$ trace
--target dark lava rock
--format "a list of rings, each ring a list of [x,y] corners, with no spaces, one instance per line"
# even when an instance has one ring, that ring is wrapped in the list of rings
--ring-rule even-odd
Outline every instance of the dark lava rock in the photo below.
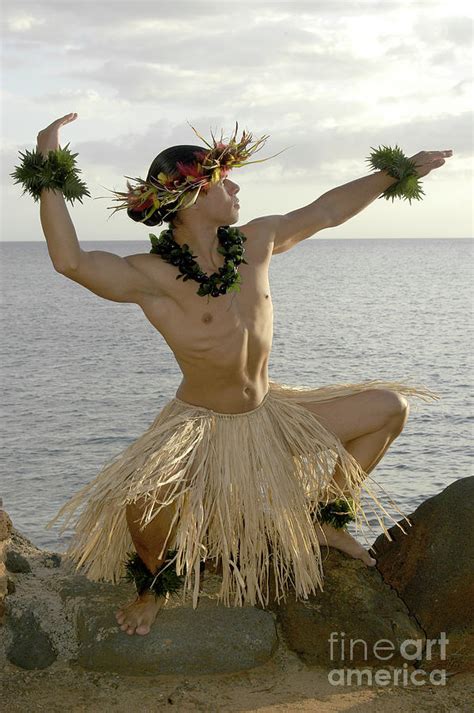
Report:
[[[407,661],[400,653],[400,644],[406,639],[418,639],[422,648],[425,635],[396,592],[384,582],[376,567],[370,567],[334,548],[321,546],[324,574],[324,591],[311,596],[306,600],[297,601],[292,591],[285,602],[276,603],[273,589],[269,588],[272,600],[271,608],[275,611],[287,644],[306,664],[323,666],[329,668],[351,667],[363,665],[399,665]]]
[[[8,549],[6,554],[5,563],[6,567],[10,572],[15,573],[30,573],[31,569],[30,565],[28,561],[24,556],[12,549]]]
[[[8,622],[13,634],[13,638],[10,646],[7,652],[7,658],[11,663],[24,669],[44,669],[51,665],[57,658],[57,653],[46,632],[42,630],[34,612],[27,610],[18,617],[10,617]]]
[[[56,568],[60,567],[61,563],[61,555],[57,553],[49,553],[43,557],[43,563],[45,567],[52,568]]]
[[[437,495],[423,502],[409,517],[412,528],[400,521],[407,532],[406,536],[395,525],[389,530],[393,543],[381,535],[374,543],[377,553],[378,566],[386,582],[395,588],[423,628],[427,637],[438,641],[443,631],[448,640],[444,659],[440,643],[436,643],[427,654],[423,664],[425,669],[442,667],[452,671],[474,671],[474,477],[466,477],[454,482]]]

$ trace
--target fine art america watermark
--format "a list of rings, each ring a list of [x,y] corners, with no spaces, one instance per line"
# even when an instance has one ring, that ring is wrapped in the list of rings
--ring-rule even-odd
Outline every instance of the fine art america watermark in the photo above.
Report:
[[[399,644],[395,644],[389,639],[380,639],[370,646],[363,638],[351,639],[346,640],[344,632],[336,632],[332,631],[328,640],[329,646],[330,660],[342,663],[343,667],[333,668],[328,673],[328,681],[333,685],[369,685],[386,686],[390,685],[405,686],[409,684],[420,686],[427,684],[446,685],[446,669],[434,669],[428,672],[421,668],[409,669],[415,661],[430,660],[439,646],[439,660],[446,660],[446,645],[450,642],[446,637],[446,632],[440,632],[439,639],[405,639]],[[363,659],[367,661],[369,646],[374,657],[391,667],[381,668],[373,666],[365,668],[354,667],[350,668],[345,665],[346,660],[349,664],[353,659],[355,650],[360,654],[356,647],[363,646]],[[390,666],[390,660],[397,652],[405,661],[401,667]]]

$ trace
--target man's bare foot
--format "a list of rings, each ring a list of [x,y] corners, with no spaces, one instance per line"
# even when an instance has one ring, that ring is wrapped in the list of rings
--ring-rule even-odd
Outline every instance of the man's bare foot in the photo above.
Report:
[[[320,544],[325,544],[334,547],[343,551],[355,558],[360,559],[369,566],[375,566],[376,562],[356,539],[345,529],[338,529],[331,526],[326,523],[316,523],[316,531]]]
[[[126,633],[131,635],[135,633],[141,635],[149,634],[151,626],[155,620],[159,611],[167,601],[167,597],[157,597],[152,593],[144,592],[133,601],[117,610],[115,616],[120,627]]]

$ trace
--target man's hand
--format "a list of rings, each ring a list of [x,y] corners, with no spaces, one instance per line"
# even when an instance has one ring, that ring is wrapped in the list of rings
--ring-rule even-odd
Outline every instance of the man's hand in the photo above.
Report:
[[[453,152],[452,150],[446,150],[442,151],[422,151],[411,157],[410,160],[414,162],[416,167],[418,176],[422,177],[426,175],[431,171],[442,166],[445,162],[445,158],[452,156]]]
[[[64,125],[76,119],[77,117],[77,113],[70,113],[54,121],[47,127],[39,132],[37,136],[37,151],[47,158],[50,150],[55,150],[59,148],[59,129]]]

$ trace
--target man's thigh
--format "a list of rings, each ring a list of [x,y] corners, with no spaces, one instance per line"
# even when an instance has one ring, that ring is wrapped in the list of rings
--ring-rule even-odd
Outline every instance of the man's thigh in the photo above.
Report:
[[[386,389],[369,389],[358,393],[321,402],[298,402],[315,414],[324,426],[344,443],[364,435],[381,429],[406,412],[407,402],[405,398],[397,393]]]

